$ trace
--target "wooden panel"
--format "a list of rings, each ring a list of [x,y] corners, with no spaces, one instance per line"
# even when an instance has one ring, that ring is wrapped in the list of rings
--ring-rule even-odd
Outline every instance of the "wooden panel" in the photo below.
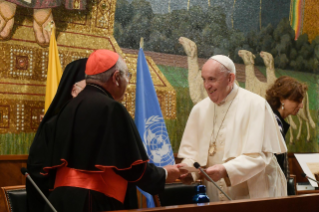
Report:
[[[121,210],[117,212],[182,212],[227,212],[231,211],[242,212],[250,211],[267,212],[287,212],[314,211],[318,211],[318,207],[317,203],[319,200],[319,194],[308,194],[310,195],[295,196],[276,198],[261,199],[247,200],[238,200],[221,202],[200,204],[195,204],[175,206],[161,207],[149,209],[127,210]]]
[[[28,155],[0,155],[0,161],[14,161],[16,160],[27,161],[28,157]]]
[[[0,187],[9,186],[21,185],[25,185],[26,179],[21,173],[20,169],[23,167],[26,167],[28,155],[0,155]],[[5,206],[4,197],[1,191],[0,194],[0,211],[5,211]]]
[[[0,192],[0,211],[2,212],[6,211],[6,202],[5,197],[3,193],[4,192]]]
[[[25,184],[25,178],[21,173],[20,169],[22,168],[20,167],[26,167],[26,160],[17,160],[13,159],[15,160],[0,160],[0,187],[7,186],[18,185]]]
[[[294,155],[294,153],[288,153],[289,166],[290,174],[296,175],[297,182],[308,182],[308,180],[300,175],[303,173],[303,172],[297,160]]]
[[[303,190],[301,191],[297,191],[297,195],[311,194],[315,193],[319,193],[319,190]]]

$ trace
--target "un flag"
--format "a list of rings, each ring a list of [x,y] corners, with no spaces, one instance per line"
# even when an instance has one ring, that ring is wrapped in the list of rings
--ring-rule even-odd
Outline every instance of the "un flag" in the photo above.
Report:
[[[155,90],[145,56],[142,48],[140,48],[138,56],[137,64],[136,87],[135,121],[135,123],[142,139],[147,153],[150,159],[150,162],[155,164],[157,166],[161,166],[171,165],[175,164],[174,156],[164,120],[162,114]],[[147,201],[148,207],[154,207],[154,203],[151,195],[145,192],[141,191],[146,197]]]

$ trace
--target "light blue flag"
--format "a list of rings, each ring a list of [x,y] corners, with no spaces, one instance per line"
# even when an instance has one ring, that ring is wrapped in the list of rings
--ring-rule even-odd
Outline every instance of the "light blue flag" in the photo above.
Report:
[[[162,114],[150,73],[144,53],[142,48],[140,48],[138,56],[137,65],[136,90],[135,118],[135,123],[139,132],[145,147],[147,153],[151,163],[153,163],[157,166],[163,167],[163,166],[175,164],[174,156],[169,138],[164,120]],[[151,195],[145,192],[142,192],[146,198],[148,207],[155,207],[153,199]]]

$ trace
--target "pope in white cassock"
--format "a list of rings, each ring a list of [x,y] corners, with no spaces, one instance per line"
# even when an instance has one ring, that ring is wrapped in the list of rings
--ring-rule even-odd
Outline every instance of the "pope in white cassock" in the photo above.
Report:
[[[184,132],[179,150],[178,157],[185,159],[181,162],[186,166],[193,166],[193,162],[198,162],[203,166],[207,167],[206,171],[215,182],[233,199],[242,199],[287,196],[287,186],[285,177],[276,160],[274,153],[285,153],[287,149],[271,109],[266,100],[258,95],[239,87],[234,83],[236,75],[235,65],[228,57],[221,55],[217,55],[210,58],[202,67],[202,76],[205,88],[209,96],[194,106],[189,116]],[[213,184],[205,180],[208,195],[212,201],[222,201],[227,199]],[[195,181],[199,177],[198,173],[194,173],[182,176],[182,181],[187,183],[190,179]]]

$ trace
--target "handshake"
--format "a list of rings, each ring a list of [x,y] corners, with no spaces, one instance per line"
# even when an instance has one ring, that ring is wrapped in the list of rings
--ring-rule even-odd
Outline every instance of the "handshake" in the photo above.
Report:
[[[174,165],[168,165],[162,168],[166,169],[167,173],[166,183],[171,183],[175,181],[176,179],[180,179],[183,183],[188,184],[192,183],[193,179],[190,170],[194,171],[186,164],[182,163]],[[204,171],[215,181],[217,181],[227,176],[227,173],[225,167],[221,164],[217,164],[208,168]],[[201,175],[203,176],[203,174],[198,170],[197,172]]]

